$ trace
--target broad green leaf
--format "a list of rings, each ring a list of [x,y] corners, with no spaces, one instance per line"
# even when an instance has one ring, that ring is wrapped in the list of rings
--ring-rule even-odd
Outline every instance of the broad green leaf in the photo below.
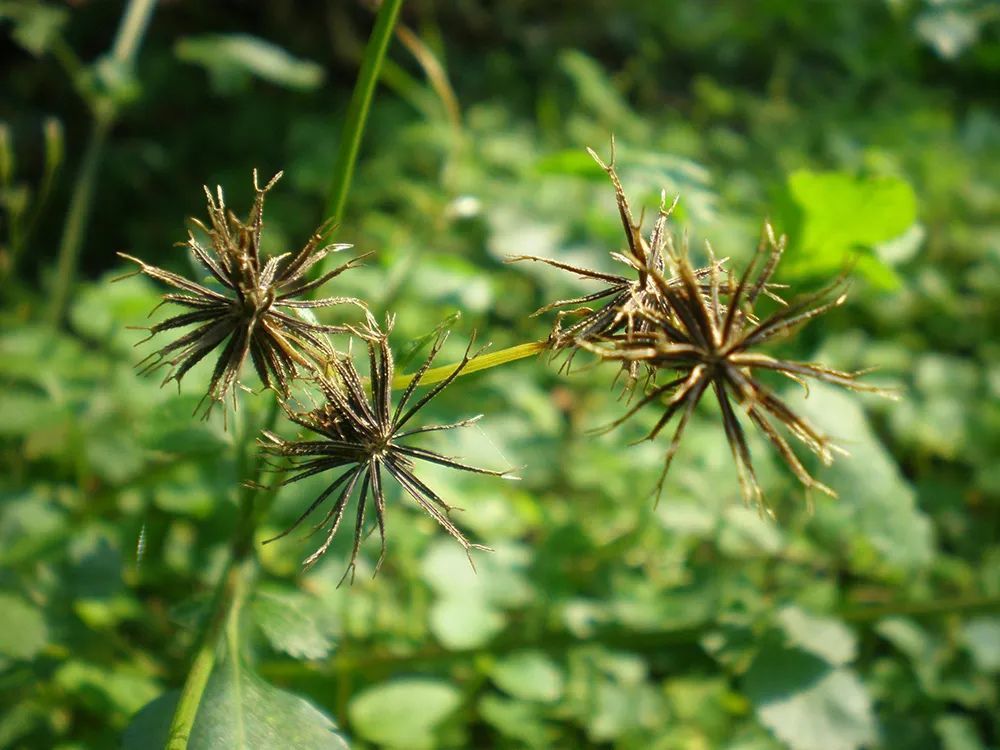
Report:
[[[783,608],[778,614],[778,622],[785,635],[790,646],[795,647],[819,657],[832,666],[843,666],[854,660],[857,652],[857,641],[853,632],[842,622],[835,619],[811,614],[794,605]]]
[[[865,687],[851,669],[832,667],[820,658],[798,650],[786,649],[768,642],[757,656],[744,678],[744,691],[753,704],[759,720],[792,750],[855,750],[874,741],[877,731],[871,700]]]
[[[507,699],[492,693],[484,696],[479,703],[479,710],[484,720],[506,736],[519,741],[530,747],[549,747],[551,743],[547,735],[544,723],[540,715],[540,708],[537,704]]]
[[[890,288],[898,285],[898,280],[891,268],[870,252],[875,246],[903,235],[916,221],[916,196],[911,186],[901,179],[885,177],[860,178],[844,173],[801,170],[789,175],[787,187],[789,199],[799,215],[785,217],[780,228],[789,233],[789,245],[781,271],[788,275],[813,276],[834,274],[846,267],[852,259],[858,258],[857,270],[877,286]],[[869,252],[858,257],[858,250]]]
[[[260,628],[273,648],[296,658],[307,659],[320,659],[328,655],[333,646],[322,620],[322,604],[318,599],[302,592],[271,587],[262,587],[257,591],[252,606],[254,621]]]
[[[348,745],[337,732],[334,722],[309,702],[293,694],[269,685],[246,667],[228,658],[215,668],[207,684],[191,733],[188,746],[189,750],[255,750],[259,748],[294,748],[298,750],[347,750]],[[145,706],[134,718],[124,732],[122,750],[141,750],[164,746],[180,691],[169,691]]]
[[[446,595],[433,604],[429,618],[430,629],[441,644],[452,650],[461,650],[479,647],[486,644],[503,629],[505,622],[503,613],[480,596],[454,596]]]
[[[116,665],[109,667],[101,664],[73,659],[61,665],[55,675],[55,682],[62,690],[75,695],[78,700],[95,712],[112,712],[117,715],[119,721],[124,724],[127,717],[133,714],[157,695],[161,688],[152,677],[142,672],[135,665]]]
[[[401,679],[367,688],[352,699],[348,708],[352,725],[363,739],[390,747],[413,749],[430,748],[435,745],[434,730],[457,709],[461,701],[461,692],[449,683],[432,679],[408,678]]]
[[[0,656],[16,659],[30,659],[43,649],[48,639],[48,628],[41,610],[14,594],[0,592],[0,612],[3,618],[3,625],[0,629]]]
[[[979,668],[987,672],[1000,672],[1000,617],[994,616],[981,616],[968,621],[963,625],[963,634],[967,646]]]
[[[35,2],[9,0],[0,3],[0,19],[8,19],[14,22],[13,37],[22,47],[36,56],[41,56],[58,40],[69,17],[68,9],[54,5]]]
[[[980,738],[978,729],[972,717],[953,714],[949,714],[938,718],[934,723],[934,727],[941,740],[943,750],[985,750],[986,746]]]
[[[531,701],[550,702],[557,700],[561,697],[564,686],[564,679],[562,671],[547,655],[539,651],[521,651],[499,659],[491,670],[491,678],[497,686],[513,697]]]
[[[915,28],[918,35],[933,48],[938,55],[947,60],[954,60],[977,41],[980,31],[980,21],[974,13],[948,8],[937,8],[923,13],[916,19]]]
[[[931,520],[917,507],[915,494],[891,456],[871,428],[859,401],[859,396],[822,384],[814,384],[808,399],[797,393],[789,397],[789,403],[851,453],[838,457],[832,467],[818,471],[818,478],[839,493],[839,499],[818,498],[813,522],[822,533],[835,535],[841,545],[855,546],[859,561],[864,561],[864,547],[868,545],[889,565],[900,570],[916,570],[928,564],[934,552]]]
[[[267,41],[251,35],[250,34],[207,34],[183,37],[175,44],[175,52],[179,59],[202,66],[208,71],[216,88],[222,91],[239,90],[250,75],[287,88],[304,91],[312,90],[321,85],[324,77],[323,68],[316,63],[296,58],[283,49]]]

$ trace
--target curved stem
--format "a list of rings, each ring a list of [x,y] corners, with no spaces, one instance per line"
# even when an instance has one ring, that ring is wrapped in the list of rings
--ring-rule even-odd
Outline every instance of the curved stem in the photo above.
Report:
[[[469,361],[461,373],[462,376],[475,372],[495,367],[533,355],[543,351],[549,346],[545,340],[521,344],[501,350],[478,356]],[[454,363],[430,369],[424,374],[420,381],[420,385],[429,385],[437,383],[449,377],[459,365]],[[413,378],[414,374],[402,374],[395,377],[392,382],[392,388],[397,389],[406,387]]]
[[[340,223],[350,186],[371,102],[383,62],[403,0],[383,0],[365,51],[358,77],[348,107],[344,128],[341,136],[330,195],[327,204],[327,214],[335,225]]]

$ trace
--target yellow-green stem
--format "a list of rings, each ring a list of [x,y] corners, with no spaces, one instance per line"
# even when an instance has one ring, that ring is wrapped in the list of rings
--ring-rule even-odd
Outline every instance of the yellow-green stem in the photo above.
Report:
[[[547,341],[536,341],[515,346],[475,357],[463,369],[461,375],[465,375],[475,372],[499,366],[504,364],[531,356],[545,350],[547,346]],[[451,364],[429,369],[420,380],[421,385],[430,385],[440,382],[454,373],[460,364]],[[405,374],[394,377],[392,384],[394,389],[405,388],[412,380],[415,374]]]

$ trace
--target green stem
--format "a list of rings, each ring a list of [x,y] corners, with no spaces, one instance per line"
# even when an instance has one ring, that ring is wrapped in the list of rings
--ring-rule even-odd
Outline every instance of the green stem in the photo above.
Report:
[[[538,341],[518,345],[475,357],[463,369],[461,375],[465,375],[475,372],[495,367],[514,361],[525,358],[544,351],[548,345],[548,341]],[[450,376],[460,365],[450,364],[430,369],[424,374],[420,381],[421,385],[429,385],[440,382]],[[404,388],[412,381],[414,374],[397,375],[393,380],[392,385],[394,389]]]
[[[268,490],[260,503],[259,481],[263,478],[263,464],[259,457],[255,464],[253,484],[244,486],[240,496],[239,518],[230,545],[229,559],[214,596],[209,619],[199,639],[197,649],[177,703],[168,733],[167,750],[186,750],[204,693],[217,659],[220,640],[238,612],[257,572],[257,560],[254,551],[253,540],[258,521],[264,514],[274,496],[274,490]],[[238,465],[247,466],[246,455],[252,450],[255,431],[247,429],[241,444]],[[280,411],[277,397],[274,397],[262,429],[273,429]],[[280,482],[273,482],[273,488]]]
[[[103,95],[88,102],[94,114],[94,120],[74,185],[59,247],[56,276],[54,281],[50,319],[53,324],[59,324],[64,318],[74,283],[80,250],[84,242],[100,168],[109,134],[118,116],[118,106],[112,95]],[[130,73],[157,0],[130,0],[121,21],[110,53],[112,59]]]
[[[374,27],[366,47],[358,77],[348,107],[344,129],[341,135],[331,190],[327,205],[327,214],[336,225],[341,222],[371,102],[383,62],[403,0],[383,0],[377,15]]]

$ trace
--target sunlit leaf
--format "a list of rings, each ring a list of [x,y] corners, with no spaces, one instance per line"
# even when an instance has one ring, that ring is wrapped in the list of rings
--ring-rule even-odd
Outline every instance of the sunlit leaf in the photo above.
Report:
[[[417,750],[434,746],[434,730],[457,709],[461,701],[461,694],[452,684],[432,679],[409,678],[381,684],[363,690],[352,699],[348,708],[352,724],[360,736],[367,740],[391,747]]]

